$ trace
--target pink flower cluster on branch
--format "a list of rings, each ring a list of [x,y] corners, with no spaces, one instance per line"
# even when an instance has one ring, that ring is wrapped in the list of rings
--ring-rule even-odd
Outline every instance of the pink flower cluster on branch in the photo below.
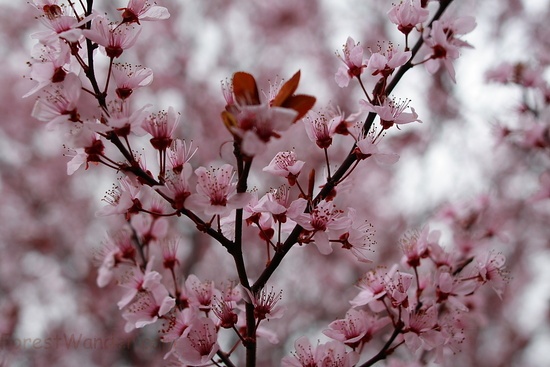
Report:
[[[349,114],[334,106],[313,110],[316,97],[297,93],[301,75],[300,70],[286,81],[272,83],[263,97],[254,75],[238,71],[221,87],[226,106],[220,117],[233,144],[233,156],[220,162],[195,162],[197,149],[176,136],[185,119],[172,107],[154,114],[148,105],[136,106],[135,91],[153,84],[153,68],[119,62],[140,39],[144,21],[169,19],[168,9],[144,0],[130,0],[113,23],[90,6],[77,10],[77,5],[61,6],[56,2],[34,2],[49,30],[34,37],[43,45],[32,63],[31,77],[38,83],[26,96],[39,95],[31,115],[63,134],[73,157],[66,168],[71,175],[83,166],[102,165],[122,176],[105,198],[106,206],[97,213],[123,218],[119,231],[109,236],[99,257],[98,287],[105,287],[115,282],[124,289],[118,305],[128,331],[154,325],[160,326],[159,341],[172,345],[165,358],[177,365],[238,365],[255,366],[261,338],[278,343],[278,336],[266,327],[267,322],[284,317],[283,293],[265,286],[294,247],[314,245],[322,255],[349,253],[363,264],[371,262],[372,227],[360,213],[360,202],[345,205],[347,191],[341,189],[358,167],[373,156],[378,163],[393,164],[400,158],[383,145],[385,133],[393,127],[421,121],[409,100],[396,100],[391,94],[395,85],[419,56],[419,48],[408,49],[408,39],[417,29],[419,46],[426,45],[433,53],[417,64],[443,61],[454,80],[451,61],[458,57],[458,48],[469,45],[456,37],[469,32],[475,23],[466,18],[442,20],[439,12],[427,23],[429,13],[422,1],[407,1],[393,6],[388,17],[407,38],[404,50],[390,43],[365,57],[363,48],[350,37],[343,48],[343,64],[334,77],[341,88],[356,78],[366,99],[359,99],[360,111]],[[438,239],[424,231],[403,240],[404,270],[368,271],[359,284],[360,290],[345,318],[331,323],[324,333],[334,340],[314,348],[305,337],[295,342],[296,354],[281,361],[284,366],[367,366],[385,358],[404,343],[413,354],[433,353],[438,357],[461,340],[456,320],[468,311],[467,298],[475,296],[480,285],[489,284],[500,294],[503,288],[503,256],[491,254],[450,254],[439,245]],[[178,252],[180,248],[192,249],[197,245],[186,240],[175,221],[183,219],[223,248],[234,269],[224,284],[200,280],[195,274],[187,274]],[[258,166],[275,139],[285,142],[285,134],[297,121],[310,140],[311,151],[320,152],[325,175],[319,179],[314,163],[301,157],[292,146],[278,152],[266,167]],[[364,347],[376,337],[386,341],[380,352],[360,365]],[[259,177],[272,187],[262,195],[247,188],[253,177]],[[265,248],[263,267],[255,266],[247,247]],[[348,143],[350,152],[338,163],[335,146]],[[381,130],[372,127],[377,115]],[[145,156],[156,156],[156,162],[147,162]],[[221,341],[233,340],[235,345],[228,347]],[[381,334],[390,330],[389,339]],[[99,57],[105,57],[102,69]]]

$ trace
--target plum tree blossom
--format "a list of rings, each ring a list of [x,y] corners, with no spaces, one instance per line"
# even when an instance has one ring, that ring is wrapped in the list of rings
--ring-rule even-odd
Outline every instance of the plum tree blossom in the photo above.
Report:
[[[209,7],[134,0],[116,3],[35,0],[25,11],[43,31],[28,33],[35,42],[25,79],[0,74],[7,87],[4,91],[6,123],[1,123],[0,176],[6,210],[1,210],[0,249],[10,245],[9,255],[0,259],[0,324],[0,362],[55,364],[87,360],[93,365],[329,366],[366,367],[380,364],[417,366],[443,362],[450,365],[502,365],[511,360],[526,361],[520,349],[535,340],[534,330],[507,316],[508,324],[498,319],[521,308],[517,290],[526,288],[533,273],[525,270],[532,249],[545,247],[547,213],[548,84],[545,75],[549,58],[542,45],[531,61],[511,61],[486,75],[499,88],[516,88],[517,108],[496,120],[483,116],[499,125],[499,147],[505,159],[500,160],[481,143],[479,165],[489,159],[493,167],[482,180],[489,193],[457,183],[452,195],[408,207],[403,195],[437,194],[427,177],[419,191],[405,165],[416,162],[424,167],[439,145],[450,146],[447,132],[465,139],[468,129],[455,129],[460,119],[476,121],[475,111],[460,104],[471,95],[454,95],[454,82],[463,78],[454,71],[463,54],[475,54],[489,45],[472,46],[466,36],[478,24],[489,24],[480,4],[469,8],[456,1],[405,0],[393,5],[368,2],[337,22],[325,2],[307,4],[286,0],[272,4],[225,2]],[[54,319],[41,298],[64,304],[62,319],[38,330],[43,341],[88,330],[87,340],[101,340],[102,354],[82,349],[21,350],[13,343],[27,332],[21,316],[39,310]],[[9,17],[4,19],[11,65],[22,65],[21,26]],[[97,218],[83,217],[95,209],[84,199],[116,179]],[[544,27],[528,30],[539,46],[545,42]],[[344,31],[345,46],[336,58],[330,51]],[[88,247],[99,244],[92,267],[87,265]],[[466,194],[475,199],[468,203],[446,202]],[[356,28],[354,38],[346,35],[343,23]],[[462,144],[460,158],[472,152],[468,144]],[[74,293],[66,297],[48,297],[62,290]],[[506,353],[492,352],[497,344],[508,346]],[[102,243],[98,229],[103,226],[109,234]],[[64,149],[65,155],[51,151],[56,144]],[[497,17],[506,23],[510,16],[504,12]],[[223,78],[221,94],[215,79]],[[48,132],[29,117],[46,124]],[[459,158],[449,166],[460,168]],[[119,346],[105,345],[115,338]],[[146,337],[151,347],[139,344]],[[27,292],[33,281],[40,285]]]

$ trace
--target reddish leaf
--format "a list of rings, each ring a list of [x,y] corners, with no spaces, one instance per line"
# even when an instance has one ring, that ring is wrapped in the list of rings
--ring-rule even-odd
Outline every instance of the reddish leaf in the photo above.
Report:
[[[284,83],[277,95],[274,99],[272,103],[273,106],[283,106],[286,100],[294,94],[298,86],[300,78],[300,70],[293,75],[293,77]]]
[[[299,95],[289,96],[281,107],[288,108],[292,109],[298,112],[298,114],[294,121],[295,122],[304,117],[307,112],[312,108],[316,101],[315,97],[307,95],[303,95]]]
[[[254,78],[251,74],[243,72],[236,72],[233,77],[233,92],[235,96],[236,102],[241,105],[255,105],[260,104],[259,94],[256,82]]]

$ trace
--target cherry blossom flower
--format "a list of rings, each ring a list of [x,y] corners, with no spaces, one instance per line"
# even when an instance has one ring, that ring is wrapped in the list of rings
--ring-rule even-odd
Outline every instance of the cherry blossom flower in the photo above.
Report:
[[[374,334],[390,323],[389,317],[379,318],[363,310],[351,309],[346,313],[345,319],[341,319],[334,321],[329,324],[329,329],[325,329],[323,333],[332,339],[336,340],[354,349],[358,347],[363,343],[369,342],[372,338]]]
[[[456,84],[455,72],[453,64],[453,61],[457,59],[460,55],[459,49],[457,44],[452,42],[452,36],[447,33],[448,29],[439,21],[434,21],[428,38],[425,39],[426,45],[432,48],[432,53],[425,58],[425,67],[430,73],[434,73],[438,70],[441,63],[445,66],[450,77]]]
[[[430,231],[428,225],[422,229],[422,232],[414,231],[402,237],[400,241],[402,250],[404,255],[401,261],[411,267],[416,267],[420,266],[421,259],[429,257],[431,247],[430,245],[438,242],[440,235],[440,231]]]
[[[296,340],[294,346],[296,351],[292,357],[284,357],[281,366],[284,367],[304,367],[317,366],[317,362],[321,357],[323,351],[319,348],[313,348],[307,337],[303,336]]]
[[[278,189],[273,189],[259,200],[257,207],[259,211],[271,213],[275,222],[286,223],[287,221],[287,212],[290,216],[294,217],[301,214],[300,212],[292,212],[288,213],[290,208],[289,193],[289,188],[286,186],[282,186]]]
[[[336,55],[346,64],[339,68],[335,76],[335,80],[339,87],[343,88],[348,86],[350,80],[354,77],[358,77],[362,74],[367,62],[363,57],[363,48],[350,37],[348,37],[343,49],[343,58],[338,54]]]
[[[175,308],[163,316],[163,323],[162,328],[158,331],[161,335],[160,339],[162,342],[169,343],[174,341],[182,337],[186,337],[191,329],[189,327],[198,316],[197,309],[191,308],[189,307],[182,310]],[[173,348],[165,357],[165,359],[174,352]]]
[[[142,205],[139,196],[141,187],[134,184],[131,179],[126,176],[119,180],[119,185],[108,191],[102,200],[108,204],[96,212],[96,216],[103,216],[119,214],[125,214],[128,221],[132,215],[140,212]]]
[[[282,132],[286,131],[294,122],[299,113],[291,109],[278,107],[269,107],[266,103],[261,105],[243,106],[240,111],[236,116],[237,121],[237,125],[233,132],[242,138],[242,149],[245,154],[249,156],[253,156],[261,152],[265,149],[265,144],[269,142],[272,138],[280,138]]]
[[[357,287],[362,290],[359,293],[350,303],[353,307],[356,307],[369,304],[369,303],[380,299],[386,295],[387,291],[386,287],[387,279],[393,275],[397,271],[397,267],[393,267],[388,273],[382,273],[376,270],[372,270],[366,273],[360,280],[357,285]]]
[[[140,21],[149,21],[164,20],[169,18],[170,14],[166,8],[155,4],[151,4],[148,0],[129,0],[127,7],[121,8],[116,9],[122,12],[122,23],[134,23],[140,24]]]
[[[185,337],[181,337],[175,341],[174,345],[172,350],[180,362],[187,364],[185,365],[200,366],[207,365],[219,349],[217,341],[217,331],[216,326],[211,319],[203,317],[199,317],[194,319],[189,327],[189,331]]]
[[[51,130],[60,127],[66,127],[67,123],[74,123],[80,121],[80,117],[77,111],[77,105],[80,98],[81,90],[81,82],[77,75],[71,73],[66,76],[63,83],[57,83],[44,90],[45,98],[38,98],[32,111],[32,116],[40,121],[47,122],[46,127]]]
[[[122,316],[127,322],[125,328],[127,332],[136,328],[140,328],[153,323],[157,321],[158,317],[162,316],[169,312],[175,305],[175,300],[169,294],[168,290],[160,281],[162,277],[158,272],[147,269],[145,274],[134,277],[132,282],[126,286],[129,290],[125,297],[118,303],[119,307],[124,309]]]
[[[184,166],[188,164],[189,161],[194,155],[197,152],[198,148],[193,149],[192,142],[187,147],[185,140],[175,139],[172,143],[169,150],[167,151],[168,155],[168,161],[170,169],[176,174],[180,174],[184,170]]]
[[[429,15],[429,10],[422,7],[420,0],[404,0],[394,5],[388,13],[389,20],[398,26],[398,30],[407,36],[414,28],[427,20]]]
[[[428,306],[424,306],[419,309],[415,306],[409,307],[402,315],[404,326],[403,330],[405,343],[410,350],[414,353],[420,350],[431,350],[445,343],[445,337],[438,329],[438,324],[437,309],[433,304]]]
[[[296,180],[302,169],[305,162],[297,160],[295,151],[284,151],[276,154],[269,164],[269,165],[263,168],[263,171],[270,173],[274,175],[284,177],[288,179],[289,185],[293,186],[296,182]]]
[[[256,293],[254,295],[248,288],[243,288],[244,290],[243,296],[246,302],[254,305],[254,316],[259,321],[266,319],[268,320],[281,318],[286,308],[285,306],[281,306],[279,302],[282,298],[282,291],[276,292],[272,286],[269,291],[264,288]]]
[[[217,215],[224,216],[230,213],[233,209],[242,208],[247,204],[251,197],[250,193],[236,193],[236,184],[232,182],[234,177],[233,166],[226,164],[219,168],[212,168],[208,170],[204,167],[200,167],[195,170],[195,173],[198,177],[198,182],[196,187],[197,193],[190,195],[187,199],[185,204],[188,209],[193,210],[201,211],[208,215]]]
[[[329,112],[325,113],[321,112],[322,113],[311,111],[307,118],[303,120],[307,135],[312,142],[316,143],[317,146],[322,149],[326,149],[332,145],[333,136],[338,132],[342,121],[342,115],[333,115]]]
[[[51,45],[55,43],[60,39],[65,40],[70,43],[77,43],[84,33],[79,27],[96,16],[94,14],[80,20],[70,11],[68,13],[65,6],[61,7],[56,4],[47,4],[42,8],[47,16],[39,18],[42,22],[49,30],[41,31],[32,34],[31,37],[46,45]]]
[[[172,144],[174,132],[178,125],[180,120],[180,115],[176,113],[172,107],[169,107],[167,112],[162,111],[157,114],[152,114],[144,121],[142,126],[144,130],[148,132],[152,137],[150,140],[152,146],[163,153]]]
[[[146,119],[149,114],[146,110],[147,106],[132,111],[132,109],[127,101],[123,100],[114,100],[109,103],[109,116],[106,120],[108,125],[116,135],[123,138],[133,134],[138,136],[142,136],[146,134],[145,130],[142,127]]]
[[[395,124],[398,125],[405,124],[417,121],[421,122],[423,121],[419,120],[414,108],[410,108],[411,112],[404,112],[409,106],[409,100],[399,101],[395,101],[394,99],[386,98],[379,104],[373,104],[366,100],[361,100],[360,104],[364,109],[365,111],[377,113],[379,116],[381,125],[383,129],[388,129]]]
[[[109,284],[112,279],[114,274],[114,270],[118,265],[126,260],[127,261],[135,264],[135,257],[136,251],[134,246],[131,241],[130,234],[126,231],[120,231],[117,235],[109,237],[104,244],[104,248],[102,250],[103,255],[102,263],[98,270],[97,285],[101,288]]]
[[[212,304],[214,297],[218,298],[221,296],[221,292],[215,288],[213,281],[200,281],[198,277],[191,273],[185,281],[185,287],[187,291],[187,300],[190,305],[198,308],[203,311],[207,311],[212,308]]]
[[[134,89],[146,86],[152,83],[153,79],[153,71],[149,68],[127,64],[122,64],[116,63],[113,64],[112,73],[116,86],[115,92],[120,99],[126,99],[132,94]]]
[[[188,181],[192,173],[192,169],[190,165],[184,165],[182,171],[178,174],[170,174],[166,176],[165,182],[165,186],[159,190],[167,197],[173,200],[172,207],[177,210],[180,210],[184,208],[186,203],[187,198],[191,195],[190,187]]]
[[[333,240],[333,242],[338,242],[342,243],[342,248],[348,250],[361,262],[368,263],[372,262],[367,255],[371,251],[370,246],[372,242],[372,225],[365,222],[358,224],[358,217],[355,208],[348,208],[348,216],[352,223],[346,230],[347,231],[339,236],[338,240]]]
[[[414,277],[411,274],[398,271],[396,271],[392,276],[387,278],[385,285],[386,289],[386,293],[391,302],[394,307],[402,306],[407,307],[409,303],[408,300],[408,291],[412,283]]]
[[[446,271],[439,271],[436,276],[435,282],[436,288],[437,303],[448,302],[459,310],[462,311],[467,312],[468,308],[465,304],[464,297],[472,294],[475,290],[477,285],[475,281],[471,279],[457,279],[448,272]]]
[[[343,215],[343,211],[336,209],[332,202],[323,200],[314,208],[308,213],[303,213],[295,217],[290,217],[307,231],[313,232],[312,238],[320,253],[326,255],[332,252],[332,248],[329,239],[327,231],[344,229],[349,227],[351,223],[351,219],[348,217]],[[301,198],[295,201],[296,204],[305,210],[307,204],[307,200]]]
[[[64,68],[70,64],[70,48],[64,43],[58,43],[58,47],[51,46],[40,48],[41,52],[38,59],[31,66],[30,79],[38,83],[22,97],[25,98],[37,92],[47,86],[53,83],[59,83],[64,81],[67,74],[71,71],[76,71],[74,67]]]
[[[381,78],[388,78],[393,72],[397,68],[405,64],[410,59],[411,55],[411,51],[403,51],[393,48],[393,44],[390,44],[385,51],[382,51],[374,53],[370,56],[367,71],[372,75]]]
[[[306,95],[294,94],[298,86],[300,75],[298,71],[292,78],[283,84],[278,84],[276,94],[269,102],[262,102],[256,82],[252,75],[242,72],[236,72],[233,77],[231,85],[222,84],[222,90],[227,103],[226,111],[222,112],[222,118],[226,127],[241,144],[241,148],[244,154],[251,157],[264,150],[264,146],[273,138],[280,138],[280,133],[287,130],[292,124],[303,117],[311,108],[315,102],[315,98]]]
[[[505,258],[501,253],[488,252],[484,254],[476,256],[475,262],[477,273],[477,279],[480,284],[484,284],[488,283],[493,289],[499,297],[502,297],[504,290],[506,280],[504,270]]]
[[[110,24],[106,18],[98,16],[92,22],[91,28],[88,30],[86,29],[82,31],[85,37],[98,44],[104,47],[106,55],[112,59],[120,57],[124,50],[128,49],[134,45],[141,31],[141,28],[137,28],[131,25],[125,24],[117,26],[113,24]]]
[[[343,343],[336,341],[331,341],[324,344],[317,345],[317,347],[313,348],[307,337],[300,337],[295,343],[295,349],[296,351],[292,357],[284,357],[281,364],[282,367],[309,367],[316,366],[329,367],[333,366],[344,367],[353,367],[359,360],[359,355],[353,351],[348,352]]]

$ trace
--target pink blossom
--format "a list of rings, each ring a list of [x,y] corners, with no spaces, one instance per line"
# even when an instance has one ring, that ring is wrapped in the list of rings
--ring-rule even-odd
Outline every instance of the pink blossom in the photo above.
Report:
[[[189,304],[203,311],[207,311],[211,309],[213,300],[215,297],[219,298],[221,294],[219,290],[215,288],[213,281],[200,281],[198,277],[191,273],[187,278],[185,282],[185,287],[187,291],[187,295]]]
[[[137,28],[131,25],[125,24],[119,25],[109,24],[106,18],[98,16],[92,22],[91,29],[82,31],[85,37],[98,44],[104,47],[107,56],[113,59],[121,56],[124,50],[128,49],[134,45],[141,31],[141,28]]]
[[[144,121],[142,126],[144,130],[148,132],[152,137],[150,140],[152,146],[159,151],[165,151],[172,144],[174,132],[178,125],[180,120],[180,115],[176,113],[172,107],[169,107],[167,112],[162,111],[157,114],[152,114]]]
[[[426,45],[432,48],[432,53],[425,60],[426,69],[431,73],[435,73],[438,69],[440,64],[442,62],[451,78],[456,84],[455,72],[453,64],[454,60],[458,59],[460,53],[457,45],[453,44],[450,39],[443,24],[439,21],[435,21],[432,26],[429,36],[425,41]]]
[[[389,317],[379,318],[363,310],[350,309],[346,314],[345,319],[341,319],[334,321],[329,324],[329,329],[325,329],[322,333],[333,339],[339,341],[354,349],[360,346],[361,344],[369,342],[372,338],[374,334],[380,330],[390,322]]]
[[[448,302],[459,310],[464,312],[468,311],[468,307],[465,304],[464,297],[472,294],[475,290],[477,285],[475,281],[471,279],[458,279],[450,273],[446,271],[439,271],[435,278],[436,288],[437,303]]]
[[[59,83],[64,81],[65,77],[70,71],[66,69],[66,65],[70,63],[70,47],[64,43],[58,43],[58,48],[52,46],[43,48],[38,60],[31,65],[30,79],[38,83],[22,97],[25,98],[37,92],[47,86],[53,83]],[[71,70],[76,68],[70,68]]]
[[[343,120],[341,114],[337,115],[334,115],[328,111],[319,113],[312,110],[305,120],[303,120],[307,135],[312,142],[316,143],[317,146],[322,149],[326,149],[332,145],[333,136],[337,133]]]
[[[276,154],[269,164],[269,165],[263,168],[263,171],[270,173],[274,175],[283,177],[287,178],[291,186],[295,184],[296,179],[300,173],[302,169],[305,162],[296,159],[296,155],[294,151],[284,151]]]
[[[343,215],[343,211],[335,208],[335,206],[329,201],[323,200],[314,208],[308,213],[303,213],[295,217],[291,218],[295,221],[307,231],[313,232],[312,240],[314,241],[320,253],[326,255],[332,252],[332,249],[327,232],[333,230],[340,230],[349,227],[351,220],[349,217]],[[305,199],[298,199],[296,203],[305,209],[307,202]]]
[[[417,121],[420,122],[414,108],[411,107],[411,112],[404,112],[409,106],[409,100],[399,101],[395,101],[394,99],[386,98],[379,104],[373,104],[365,100],[361,100],[360,104],[364,109],[365,111],[377,113],[379,116],[381,125],[383,129],[388,129],[395,124],[398,125],[405,124]]]
[[[387,292],[386,285],[388,279],[396,272],[397,268],[393,267],[388,273],[382,273],[376,270],[372,270],[366,273],[360,280],[356,286],[362,291],[349,303],[354,307],[365,305],[380,299],[385,296]]]
[[[144,275],[139,271],[129,283],[123,285],[128,289],[128,292],[118,304],[119,308],[124,308],[123,317],[127,322],[125,329],[127,332],[136,328],[140,328],[153,323],[157,321],[158,317],[162,316],[169,312],[175,305],[175,300],[170,296],[168,291],[164,285],[160,282],[162,277],[157,271],[150,271],[149,265],[153,261],[150,261]]]
[[[501,253],[488,252],[477,256],[476,255],[475,262],[477,273],[477,283],[484,284],[488,283],[493,289],[499,297],[502,297],[506,281],[504,272],[505,258]]]
[[[395,49],[390,45],[385,52],[381,52],[373,53],[369,59],[369,61],[367,69],[370,74],[374,76],[378,76],[381,78],[388,78],[393,72],[397,68],[403,65],[410,59],[411,55],[411,51],[403,51]]]
[[[268,320],[281,318],[286,308],[285,306],[281,306],[279,303],[282,298],[282,291],[276,292],[272,286],[269,291],[264,288],[253,294],[248,288],[243,288],[244,290],[243,296],[246,302],[254,304],[254,317],[259,321],[266,319]]]
[[[32,116],[40,121],[47,122],[46,127],[52,130],[59,127],[66,127],[67,123],[71,123],[80,122],[80,117],[77,111],[77,105],[80,98],[81,90],[81,82],[77,75],[71,73],[66,76],[63,83],[57,83],[44,90],[45,98],[38,98],[32,111]]]
[[[414,28],[427,20],[429,15],[429,9],[422,8],[420,0],[406,0],[400,2],[392,7],[388,14],[390,21],[398,26],[399,31],[406,35],[408,35]]]
[[[121,64],[115,63],[113,66],[112,73],[116,86],[115,92],[119,98],[124,99],[128,98],[132,94],[134,89],[146,86],[152,83],[153,79],[153,71],[149,68],[127,64]]]
[[[169,343],[174,341],[182,337],[186,337],[190,331],[189,327],[198,316],[198,311],[194,308],[187,308],[180,310],[177,308],[173,308],[170,312],[164,315],[162,327],[159,332],[161,335],[160,339],[162,342]],[[169,354],[173,354],[174,350],[173,348]]]
[[[149,113],[145,110],[148,106],[133,110],[128,102],[124,100],[115,100],[108,104],[109,110],[109,116],[107,119],[107,123],[112,129],[115,134],[120,137],[126,137],[133,133],[138,136],[142,136],[146,134],[145,130],[142,127]]]
[[[183,336],[176,340],[172,350],[180,362],[187,364],[185,365],[200,366],[207,365],[219,349],[217,341],[217,330],[215,324],[211,319],[203,317],[199,317],[194,319],[189,326],[189,330],[186,336]]]
[[[336,341],[332,341],[318,345],[315,349],[306,337],[302,337],[295,341],[295,349],[296,351],[292,357],[283,357],[281,367],[330,367],[334,366],[343,367],[353,367],[359,360],[359,355],[353,351],[347,351],[343,343]]]
[[[159,190],[169,198],[173,200],[172,207],[177,210],[180,210],[184,208],[187,199],[191,194],[190,186],[188,181],[192,173],[192,169],[190,165],[184,165],[182,171],[178,174],[168,174],[165,180],[165,186]]]
[[[85,18],[80,21],[73,14],[64,14],[63,8],[56,5],[49,5],[48,7],[49,11],[46,17],[42,17],[40,18],[43,23],[50,30],[36,32],[30,36],[46,45],[50,45],[57,42],[60,39],[65,40],[70,43],[74,43],[78,42],[84,32],[79,27],[86,22],[92,19],[93,15],[89,17]]]
[[[410,350],[414,353],[420,350],[431,350],[445,343],[445,335],[438,330],[438,320],[436,307],[433,305],[421,307],[419,310],[417,307],[409,307],[402,315],[404,326],[403,332],[405,333],[404,337],[405,343]]]
[[[412,274],[396,271],[391,277],[386,279],[386,293],[394,307],[402,306],[407,307],[408,305],[408,291],[411,285],[414,278]]]
[[[115,236],[109,237],[105,243],[102,252],[101,266],[98,270],[97,285],[101,288],[109,284],[113,277],[115,268],[121,263],[125,261],[135,264],[135,257],[136,251],[129,234],[127,231],[122,231]]]
[[[355,152],[358,159],[365,159],[372,156],[378,163],[385,164],[392,164],[396,163],[399,159],[399,155],[395,153],[389,153],[380,152],[378,147],[378,143],[374,142],[371,136],[366,136],[356,142],[357,147]]]
[[[363,50],[359,43],[356,44],[352,37],[348,37],[346,43],[343,47],[343,51],[344,57],[342,58],[338,53],[338,57],[346,64],[339,68],[335,76],[335,80],[339,87],[343,88],[348,86],[350,80],[354,77],[360,77],[366,65],[366,61],[363,60]]]
[[[267,104],[261,104],[257,105],[249,105],[239,106],[239,111],[235,116],[237,120],[237,125],[232,131],[242,138],[242,152],[249,156],[253,156],[261,152],[265,149],[265,144],[269,142],[272,138],[280,138],[282,132],[286,131],[294,122],[299,113],[290,108],[272,107]]]
[[[259,211],[263,212],[267,212],[272,215],[275,222],[286,223],[287,219],[287,212],[289,208],[289,188],[286,186],[282,186],[278,189],[273,189],[259,200],[257,207]],[[302,213],[290,213],[291,217],[292,216],[300,215]]]
[[[176,174],[180,174],[184,170],[184,166],[188,164],[189,160],[194,156],[198,149],[198,148],[193,149],[193,145],[191,141],[188,147],[185,140],[175,139],[172,143],[169,150],[167,151],[169,167]]]
[[[149,3],[149,0],[129,0],[127,7],[123,8],[116,9],[122,11],[122,23],[134,23],[140,24],[140,21],[149,21],[164,20],[170,17],[168,10],[164,7]]]
[[[345,229],[347,231],[340,235],[337,241],[342,243],[342,248],[348,250],[356,257],[359,262],[368,263],[372,262],[367,255],[372,251],[370,248],[372,241],[372,225],[365,222],[361,223],[358,218],[355,208],[348,208],[348,216],[351,221],[351,225]]]
[[[125,214],[127,219],[128,219],[134,214],[139,212],[142,206],[141,202],[139,199],[139,195],[141,187],[135,185],[130,178],[126,177],[119,179],[119,185],[108,191],[102,200],[108,204],[96,212],[96,215],[100,216],[104,216],[118,214]]]
[[[212,168],[208,170],[204,167],[200,167],[194,171],[198,178],[198,182],[196,187],[197,193],[193,194],[188,197],[185,205],[188,209],[193,210],[201,211],[210,216],[215,215],[225,216],[230,213],[233,209],[242,208],[247,204],[251,197],[249,193],[236,193],[236,184],[232,182],[234,177],[233,166],[226,164],[219,168]]]

